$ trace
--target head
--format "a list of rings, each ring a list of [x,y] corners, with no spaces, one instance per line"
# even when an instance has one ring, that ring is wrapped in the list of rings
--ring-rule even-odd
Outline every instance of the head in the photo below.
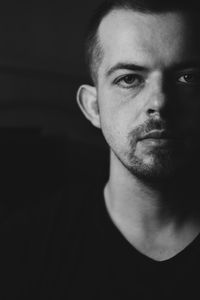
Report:
[[[198,140],[200,136],[200,124],[198,115],[200,111],[200,37],[198,15],[195,6],[185,7],[175,1],[165,1],[160,4],[157,0],[117,1],[105,2],[92,21],[87,38],[86,47],[87,59],[90,72],[93,81],[93,85],[82,85],[79,89],[77,96],[78,102],[83,112],[93,125],[101,129],[110,148],[112,161],[117,161],[132,174],[146,180],[170,177],[177,170],[181,168],[190,160],[198,146]]]

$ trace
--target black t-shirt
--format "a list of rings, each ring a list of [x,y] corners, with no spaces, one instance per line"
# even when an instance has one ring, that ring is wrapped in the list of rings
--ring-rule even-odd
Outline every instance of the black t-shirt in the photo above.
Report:
[[[70,193],[68,189],[64,190],[58,195],[47,205],[40,207],[40,214],[36,213],[32,215],[32,227],[31,242],[27,275],[28,282],[27,297],[35,299],[67,299],[71,300],[80,299],[124,299],[197,299],[200,295],[199,289],[200,245],[200,240],[199,236],[179,254],[169,260],[158,262],[140,253],[127,241],[113,224],[107,212],[104,201],[102,188],[77,186],[73,185]]]

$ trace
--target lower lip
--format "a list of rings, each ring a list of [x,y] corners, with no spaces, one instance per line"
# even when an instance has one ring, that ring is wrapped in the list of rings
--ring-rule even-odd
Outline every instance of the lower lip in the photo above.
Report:
[[[166,139],[162,138],[158,139],[152,138],[145,138],[147,139],[140,140],[140,142],[145,143],[147,145],[153,146],[157,146],[161,147],[164,146],[168,146],[168,145],[173,143],[177,140],[173,139]]]

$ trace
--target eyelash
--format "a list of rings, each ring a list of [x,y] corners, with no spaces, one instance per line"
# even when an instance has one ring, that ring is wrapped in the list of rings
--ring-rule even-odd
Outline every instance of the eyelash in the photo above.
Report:
[[[127,74],[125,75],[118,77],[120,78],[115,79],[113,83],[121,88],[125,89],[129,89],[138,88],[145,82],[145,78],[142,76],[138,74]],[[200,72],[196,71],[198,72],[186,72],[177,76],[176,77],[176,81],[179,85],[192,86],[200,86]],[[194,78],[193,82],[187,82],[187,79],[182,80],[180,79],[185,77],[186,76],[192,76],[192,78]],[[128,76],[129,77],[134,81],[130,83],[126,83],[125,80]],[[138,83],[135,83],[136,82]]]
[[[180,84],[187,85],[200,85],[200,72],[196,71],[198,72],[191,72],[185,73],[180,76],[177,78],[177,82]],[[187,82],[187,78],[186,80],[184,77],[186,76],[192,76],[193,78],[193,82]],[[183,78],[184,78],[185,81],[185,82],[182,80],[179,79]]]
[[[139,87],[144,81],[143,77],[141,75],[135,74],[127,74],[125,75],[124,75],[120,77],[115,80],[114,79],[114,84],[115,84],[121,87],[126,89],[135,88]],[[128,77],[133,77],[131,78],[135,81],[132,83],[128,84],[127,82],[126,84],[124,80]],[[133,83],[138,80],[139,81],[137,84]]]

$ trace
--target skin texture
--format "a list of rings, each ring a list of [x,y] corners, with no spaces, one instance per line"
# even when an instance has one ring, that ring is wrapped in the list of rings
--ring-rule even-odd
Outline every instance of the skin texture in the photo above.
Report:
[[[111,12],[102,20],[98,33],[103,53],[103,58],[98,71],[98,79],[96,87],[84,85],[78,90],[78,102],[83,112],[93,125],[101,129],[110,148],[110,177],[105,189],[105,196],[108,210],[114,223],[126,238],[130,242],[141,252],[157,260],[163,260],[171,257],[180,251],[194,239],[200,230],[199,223],[188,208],[180,222],[181,209],[179,200],[185,203],[179,192],[183,186],[182,180],[174,186],[175,179],[180,178],[184,171],[192,176],[192,171],[187,168],[198,164],[197,159],[193,160],[200,149],[199,145],[200,77],[200,70],[199,66],[200,58],[199,33],[195,18],[179,13],[144,14],[130,10],[117,9]],[[156,137],[145,138],[145,135],[156,133],[165,133],[161,138]],[[190,182],[185,178],[185,185],[190,190]]]
[[[184,148],[182,143],[167,147],[156,147],[152,141],[146,140],[141,142],[137,142],[141,135],[147,131],[150,120],[155,120],[155,122],[151,122],[150,131],[159,127],[159,123],[166,122],[160,127],[173,130],[172,135],[178,138],[184,134],[182,124],[189,121],[186,115],[191,104],[191,98],[198,104],[199,88],[188,86],[184,82],[183,74],[187,74],[187,70],[180,68],[180,73],[171,71],[175,64],[182,63],[193,60],[199,60],[199,47],[192,47],[189,49],[187,41],[192,39],[190,31],[186,34],[187,30],[185,24],[181,22],[181,17],[176,16],[169,14],[158,16],[146,16],[136,13],[135,14],[126,12],[120,14],[116,11],[109,15],[102,23],[99,29],[99,36],[103,45],[104,53],[104,57],[99,70],[98,91],[101,125],[106,140],[120,160],[134,173],[141,176],[161,176],[170,171],[167,166],[174,167],[181,150],[184,152]],[[105,75],[107,71],[118,63],[134,63],[140,66],[144,66],[147,70],[135,73],[125,69],[118,70],[109,76]],[[112,82],[120,77],[134,74],[141,76],[141,79],[135,78],[135,85],[127,84],[122,80],[117,85]],[[170,90],[168,93],[166,85],[172,84]],[[174,159],[168,154],[175,151]],[[133,80],[130,76],[129,81]]]

